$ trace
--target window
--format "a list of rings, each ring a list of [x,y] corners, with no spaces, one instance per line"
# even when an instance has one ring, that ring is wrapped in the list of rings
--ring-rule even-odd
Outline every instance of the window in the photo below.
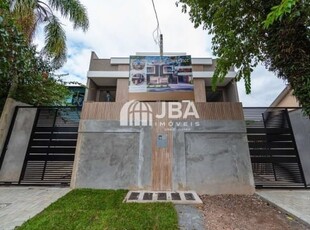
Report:
[[[217,88],[216,91],[212,91],[212,88],[210,87],[206,87],[206,101],[209,102],[224,102],[224,89],[222,88]]]
[[[106,88],[103,88],[99,90],[99,102],[115,102],[116,94],[116,88],[114,87],[110,87]]]

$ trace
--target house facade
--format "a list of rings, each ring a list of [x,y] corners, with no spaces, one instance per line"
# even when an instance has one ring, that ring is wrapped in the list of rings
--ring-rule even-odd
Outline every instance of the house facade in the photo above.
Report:
[[[88,92],[86,98],[86,102],[107,102],[106,95],[108,91],[111,94],[113,102],[126,102],[131,100],[148,101],[172,101],[191,100],[197,102],[239,102],[238,92],[234,81],[235,73],[232,68],[223,82],[219,84],[215,93],[211,89],[211,78],[215,69],[216,60],[209,58],[192,58],[192,66],[194,81],[194,91],[190,92],[174,93],[157,93],[153,92],[143,93],[132,93],[128,92],[129,70],[129,57],[122,58],[101,59],[92,51],[89,69],[87,76],[87,80]],[[153,55],[156,53],[137,53],[136,56]],[[185,53],[168,53],[165,55],[185,55]]]
[[[200,193],[217,194],[227,193],[244,194],[250,194],[254,192],[254,184],[246,134],[246,129],[243,114],[242,105],[239,101],[237,89],[234,79],[236,73],[231,69],[223,82],[219,84],[216,91],[211,91],[211,79],[217,61],[211,58],[192,58],[184,53],[170,53],[160,57],[153,53],[137,53],[131,57],[102,59],[92,52],[89,69],[87,76],[87,90],[81,115],[77,145],[71,184],[75,188],[137,189],[162,191],[181,190],[195,190]],[[165,62],[157,62],[163,58]]]

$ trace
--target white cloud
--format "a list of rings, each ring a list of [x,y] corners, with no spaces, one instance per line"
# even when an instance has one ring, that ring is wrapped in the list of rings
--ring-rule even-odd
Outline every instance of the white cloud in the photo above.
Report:
[[[277,96],[285,87],[285,82],[281,79],[277,78],[273,73],[266,70],[264,66],[260,65],[252,72],[251,81],[251,94],[247,95],[245,92],[244,80],[237,83],[240,101],[243,103],[243,106],[248,107],[260,107],[269,106],[274,100]]]
[[[86,77],[89,66],[90,57],[91,49],[87,48],[83,48],[77,47],[71,44],[69,44],[68,55],[68,59],[66,64],[61,70],[57,71],[60,74],[69,74],[69,76],[62,78],[66,81],[75,81],[79,82],[83,84],[86,84]]]
[[[84,0],[80,0],[86,7],[88,11],[90,22],[90,29],[85,33],[79,30],[73,31],[71,23],[66,20],[62,20],[67,35],[68,53],[68,61],[58,73],[68,73],[71,75],[65,80],[76,80],[82,83],[86,84],[86,73],[88,69],[91,51],[95,51],[100,58],[121,57],[125,57],[136,53],[137,52],[159,51],[158,47],[153,40],[153,32],[156,27],[156,21],[151,0],[137,0],[125,1],[121,0],[105,1],[94,0],[90,1]],[[205,31],[200,28],[195,29],[189,19],[189,15],[181,13],[181,7],[175,7],[175,0],[154,0],[159,18],[161,31],[164,37],[164,51],[169,52],[185,52],[195,57],[208,57],[212,56],[211,49],[211,36]],[[277,95],[284,87],[284,83],[262,67],[258,67],[253,74],[252,81],[252,95],[245,95],[244,86],[241,81],[238,85],[240,99],[245,106],[267,106],[274,100]],[[44,40],[41,30],[37,35],[36,41],[41,48]]]

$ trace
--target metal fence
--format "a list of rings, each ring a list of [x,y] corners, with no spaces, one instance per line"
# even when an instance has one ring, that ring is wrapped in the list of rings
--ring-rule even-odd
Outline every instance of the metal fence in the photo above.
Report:
[[[306,184],[293,132],[289,116],[289,112],[301,108],[276,108],[256,107],[250,108],[246,107],[244,110],[244,115],[246,123],[249,149],[254,177],[256,187],[306,187]]]
[[[25,185],[68,185],[70,184],[78,133],[78,129],[80,117],[80,108],[74,107],[31,107],[17,106],[11,124],[6,142],[7,146],[11,140],[10,136],[17,118],[16,115],[21,107],[22,108],[32,109],[36,110],[30,138],[27,149],[18,184]],[[0,160],[2,162],[5,155],[5,147]]]

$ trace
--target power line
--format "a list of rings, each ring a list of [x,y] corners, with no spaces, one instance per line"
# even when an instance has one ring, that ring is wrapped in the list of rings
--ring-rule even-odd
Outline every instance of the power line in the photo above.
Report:
[[[161,32],[160,27],[158,16],[155,5],[154,0],[152,0],[152,3],[154,11],[156,17],[157,25],[154,31],[153,32],[153,38],[156,44],[159,45],[160,45],[160,36]]]

